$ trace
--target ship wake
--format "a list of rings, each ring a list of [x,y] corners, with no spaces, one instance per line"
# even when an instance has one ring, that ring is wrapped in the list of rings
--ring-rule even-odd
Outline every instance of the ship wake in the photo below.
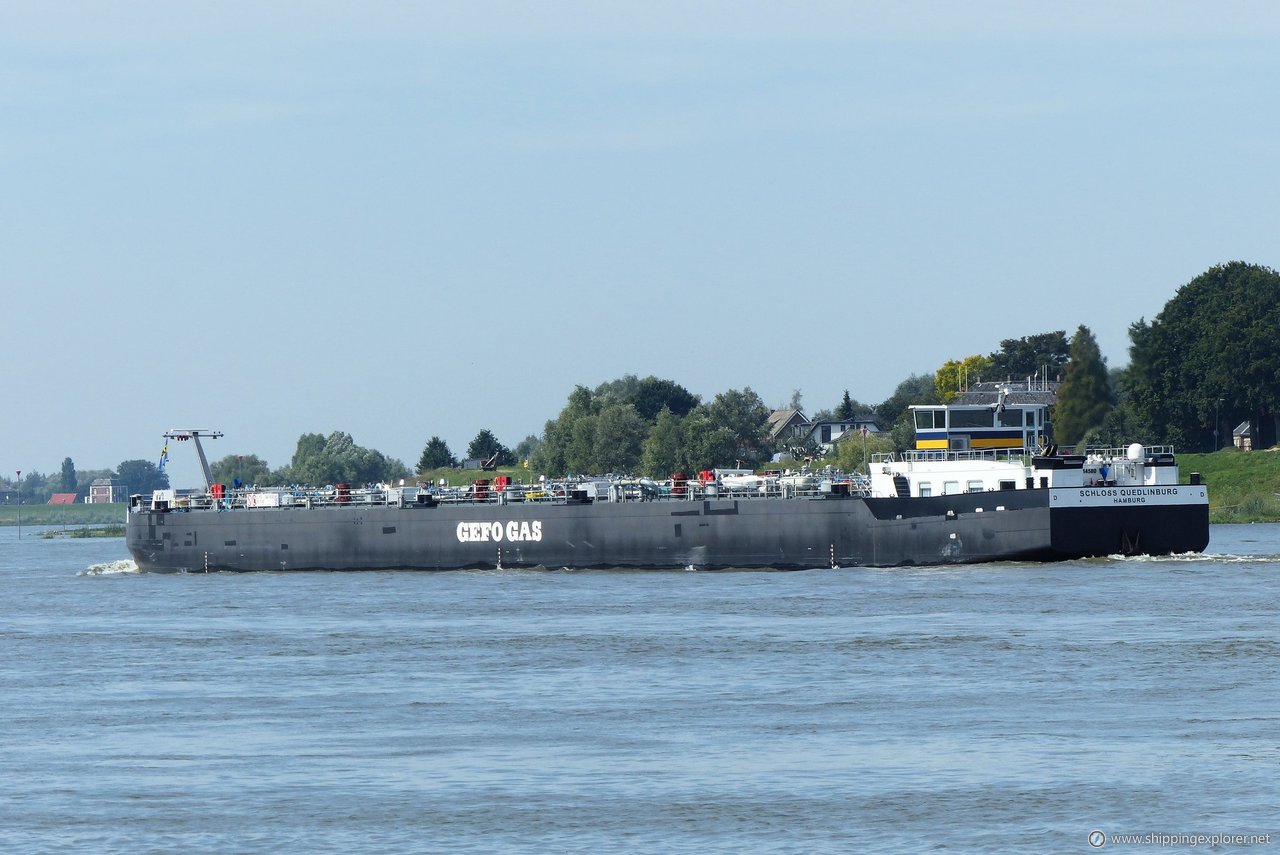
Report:
[[[1178,562],[1191,563],[1238,563],[1242,564],[1255,563],[1275,563],[1280,557],[1276,555],[1258,555],[1186,552],[1162,555],[1136,555],[1130,556],[1115,554],[1099,560],[1118,561],[1136,563]]]
[[[138,574],[142,572],[133,560],[127,559],[110,562],[93,564],[81,571],[78,575],[89,576],[97,576],[131,574]]]

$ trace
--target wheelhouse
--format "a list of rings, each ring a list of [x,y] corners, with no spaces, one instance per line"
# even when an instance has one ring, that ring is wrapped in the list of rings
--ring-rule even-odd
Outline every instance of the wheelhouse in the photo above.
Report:
[[[915,425],[917,450],[960,451],[992,449],[1033,449],[1048,442],[1048,406],[1043,404],[1024,404],[1010,405],[998,404],[915,405],[911,407]]]

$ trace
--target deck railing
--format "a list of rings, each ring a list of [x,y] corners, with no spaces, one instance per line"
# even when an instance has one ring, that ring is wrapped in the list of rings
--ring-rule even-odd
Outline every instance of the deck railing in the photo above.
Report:
[[[561,481],[506,485],[500,489],[491,484],[456,487],[393,487],[375,486],[356,488],[242,488],[185,495],[163,490],[164,498],[136,495],[131,497],[130,510],[136,512],[156,510],[177,511],[227,511],[243,509],[354,508],[377,506],[426,507],[444,505],[569,504],[595,502],[632,502],[643,501],[684,502],[710,500],[815,499],[870,495],[870,484],[864,475],[834,474],[763,476],[740,485],[692,480],[679,483],[642,480],[593,481]]]

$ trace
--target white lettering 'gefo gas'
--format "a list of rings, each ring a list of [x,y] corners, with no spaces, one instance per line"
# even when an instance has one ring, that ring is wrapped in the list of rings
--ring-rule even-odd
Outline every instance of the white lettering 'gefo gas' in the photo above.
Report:
[[[542,538],[542,521],[510,521],[505,524],[498,522],[461,522],[457,524],[456,535],[459,542],[501,542],[505,540],[511,542],[540,542]]]

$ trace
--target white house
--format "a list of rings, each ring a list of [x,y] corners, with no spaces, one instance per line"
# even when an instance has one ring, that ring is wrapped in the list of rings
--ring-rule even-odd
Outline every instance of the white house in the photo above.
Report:
[[[808,437],[822,449],[824,453],[830,452],[836,443],[852,435],[861,435],[864,429],[868,435],[880,434],[881,430],[873,415],[867,414],[849,419],[815,422],[810,425]]]

